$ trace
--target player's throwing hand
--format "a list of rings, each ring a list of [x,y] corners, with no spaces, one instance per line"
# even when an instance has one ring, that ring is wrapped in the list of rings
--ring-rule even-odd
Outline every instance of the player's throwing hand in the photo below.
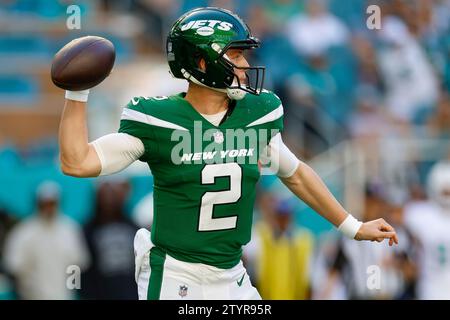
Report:
[[[355,240],[369,240],[374,241],[381,242],[385,239],[389,239],[389,245],[398,244],[398,238],[395,229],[382,218],[370,221],[369,221],[362,224],[355,237]]]

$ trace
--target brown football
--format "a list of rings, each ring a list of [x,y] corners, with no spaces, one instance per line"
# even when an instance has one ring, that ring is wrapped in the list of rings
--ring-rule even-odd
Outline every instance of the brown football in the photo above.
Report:
[[[105,79],[110,73],[113,67],[115,59],[115,49],[113,44],[108,40],[104,38],[96,36],[87,36],[74,39],[57,52],[53,59],[51,70],[51,77],[54,84],[63,89],[75,91],[88,89],[94,87]]]

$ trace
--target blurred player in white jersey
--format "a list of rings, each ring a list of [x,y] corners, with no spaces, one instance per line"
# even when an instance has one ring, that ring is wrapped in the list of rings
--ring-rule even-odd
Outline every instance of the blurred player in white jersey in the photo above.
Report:
[[[437,163],[431,170],[428,179],[428,191],[430,199],[429,203],[421,203],[407,206],[405,212],[405,221],[408,227],[417,239],[419,243],[418,263],[419,271],[417,287],[417,295],[419,299],[450,299],[450,161]]]

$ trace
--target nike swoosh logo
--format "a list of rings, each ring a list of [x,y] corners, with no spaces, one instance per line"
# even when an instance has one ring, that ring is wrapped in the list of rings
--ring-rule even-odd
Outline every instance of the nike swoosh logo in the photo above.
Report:
[[[139,100],[135,100],[133,97],[131,100],[133,105],[137,105],[139,102]]]
[[[242,285],[245,275],[245,273],[244,273],[240,280],[237,281],[238,286],[240,287]]]

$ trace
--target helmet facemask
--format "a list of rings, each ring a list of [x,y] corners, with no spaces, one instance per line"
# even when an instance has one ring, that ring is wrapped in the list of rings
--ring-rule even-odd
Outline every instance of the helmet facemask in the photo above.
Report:
[[[232,79],[227,79],[225,83],[228,95],[231,99],[240,100],[248,93],[256,95],[260,94],[264,85],[265,67],[261,66],[253,66],[243,67],[235,65],[228,57],[225,53],[230,49],[236,49],[247,50],[259,47],[259,41],[254,38],[247,39],[249,40],[235,41],[231,42],[222,49],[217,50],[218,46],[211,46],[220,53],[216,62],[226,69],[228,74],[232,74]],[[236,69],[244,71],[246,78],[246,82],[242,83],[235,71]]]

